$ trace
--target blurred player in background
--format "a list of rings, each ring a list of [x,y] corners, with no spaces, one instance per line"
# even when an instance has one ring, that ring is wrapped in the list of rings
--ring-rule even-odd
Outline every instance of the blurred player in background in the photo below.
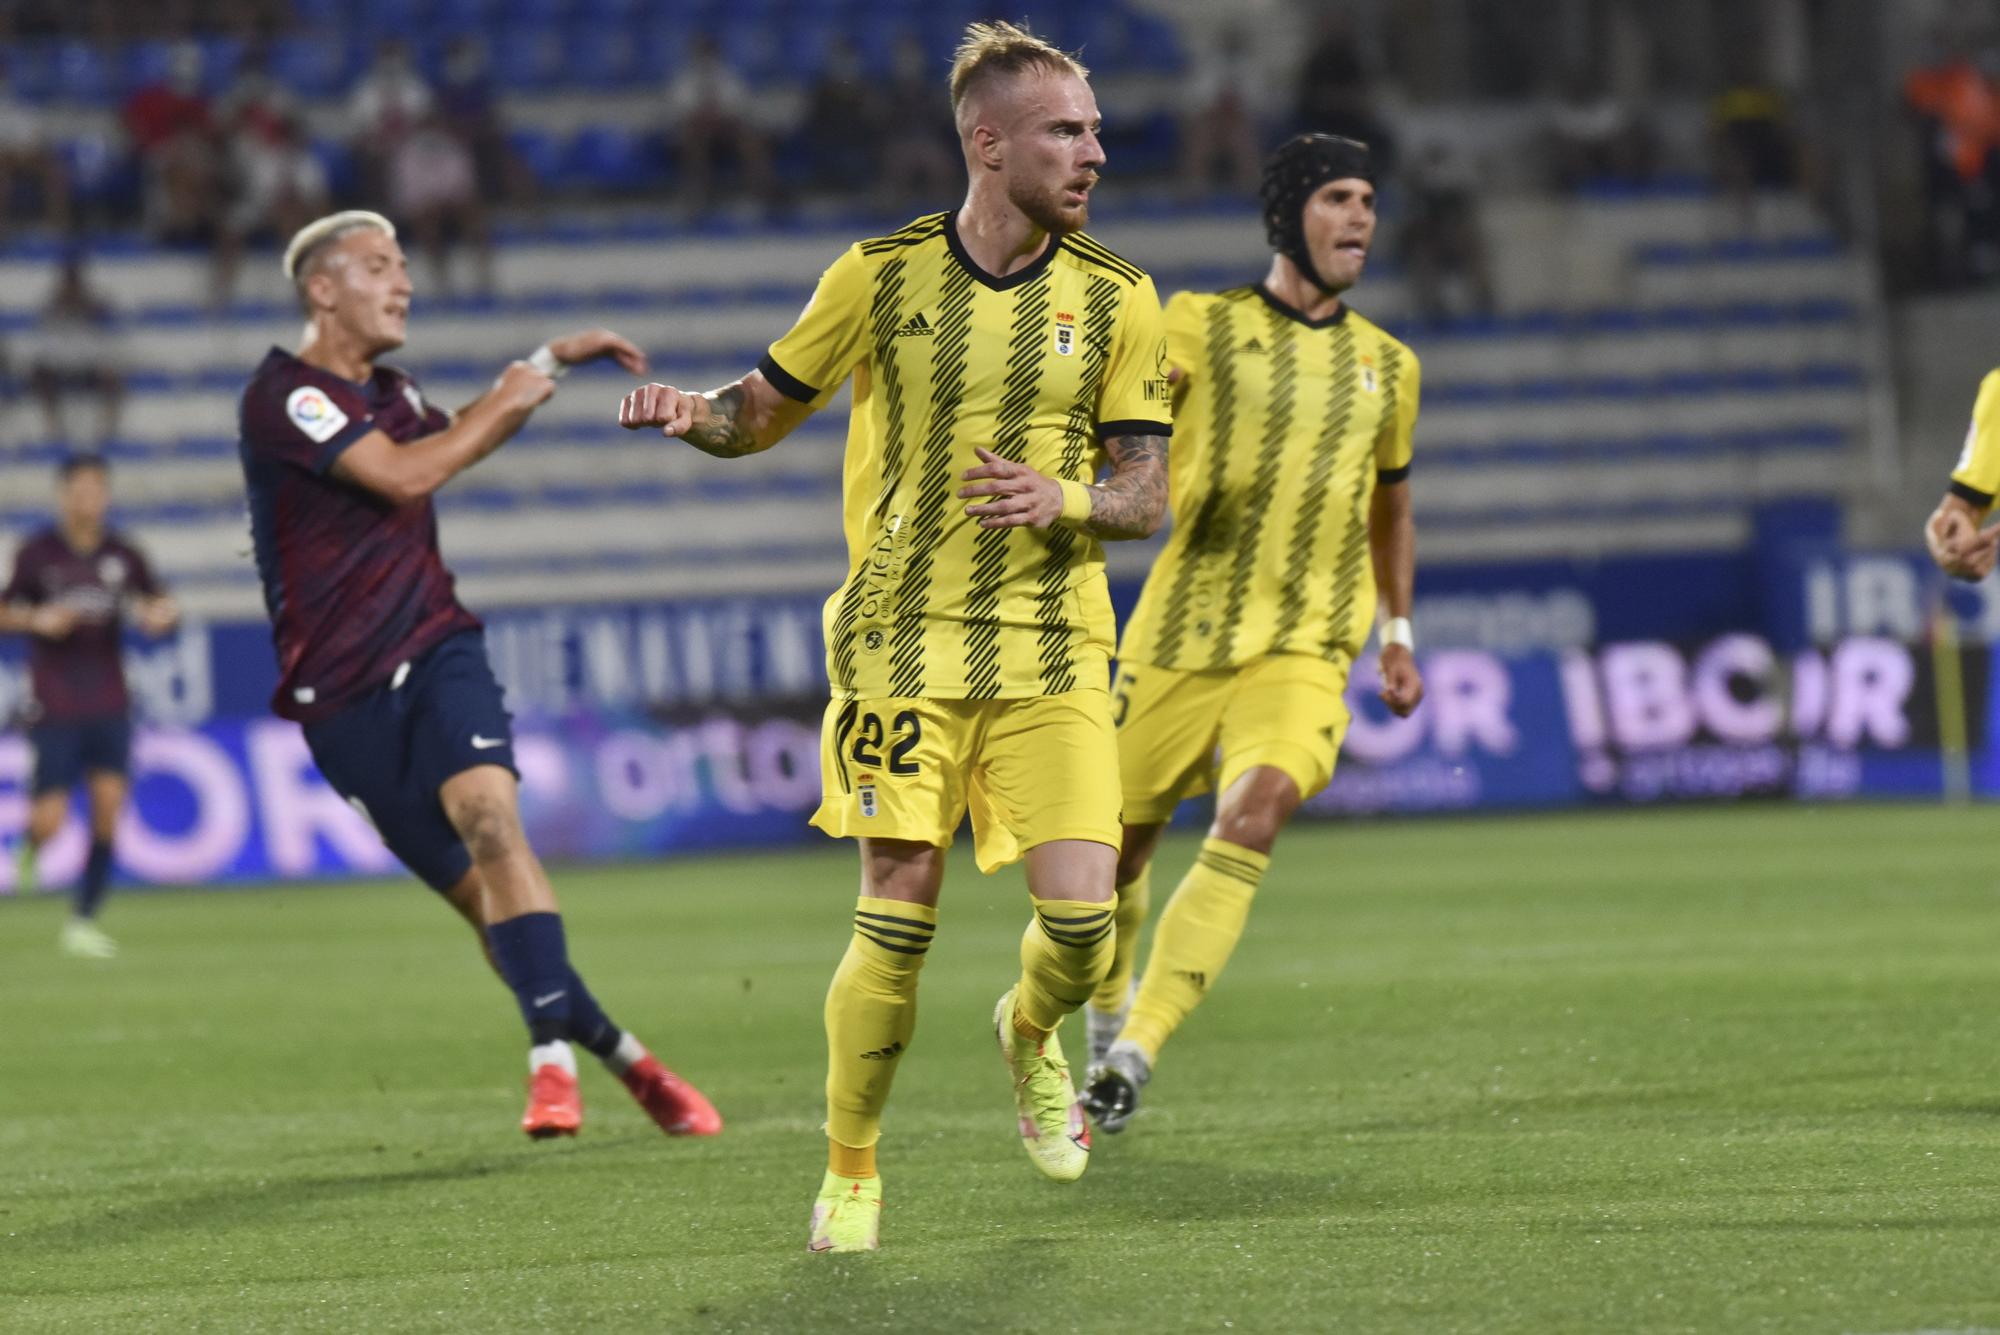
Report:
[[[809,1247],[818,1252],[875,1248],[881,1195],[875,1150],[892,1077],[913,1036],[918,976],[935,930],[945,851],[969,808],[982,871],[1025,858],[1034,915],[1021,945],[1021,976],[995,1006],[995,1031],[1014,1084],[1020,1131],[1032,1162],[1051,1179],[1073,1181],[1087,1166],[1088,1136],[1055,1027],[1090,995],[1110,961],[1113,881],[1119,832],[1115,739],[1106,685],[1113,624],[1100,540],[1148,536],[1164,517],[1169,411],[1161,317],[1151,278],[1081,233],[1100,165],[1099,115],[1081,64],[1011,24],[973,24],[956,54],[950,89],[971,182],[964,206],[851,247],[826,272],[806,312],[749,376],[705,395],[652,384],[626,398],[619,420],[628,427],[655,425],[711,454],[730,458],[769,448],[854,378],[844,489],[850,576],[825,609],[832,699],[823,725],[821,830],[860,841],[863,885],[852,938],[827,996],[829,1166],[813,1211]],[[1093,486],[1103,455],[1113,472]]]
[[[2000,487],[2000,369],[1983,378],[1978,392],[1967,437],[1945,493],[1926,525],[1925,536],[1930,555],[1942,570],[1956,578],[1977,582],[1993,571],[2000,548],[2000,527],[1982,530],[1981,525],[1993,509]]]
[[[110,959],[117,946],[95,923],[108,890],[117,822],[129,792],[130,706],[121,653],[121,632],[128,613],[146,635],[161,636],[173,630],[179,615],[138,546],[106,524],[110,498],[108,467],[98,455],[71,455],[58,468],[56,522],[22,544],[0,603],[0,630],[29,634],[31,691],[30,736],[34,759],[28,824],[19,853],[17,887],[24,892],[34,884],[38,851],[57,835],[69,811],[72,791],[82,783],[89,794],[89,850],[59,942],[68,954]]]
[[[1182,440],[1171,474],[1176,525],[1123,635],[1115,691],[1126,827],[1118,871],[1117,953],[1087,1012],[1093,1060],[1085,1104],[1102,1130],[1117,1132],[1130,1118],[1163,1044],[1215,984],[1237,943],[1278,835],[1302,801],[1329,783],[1348,716],[1343,697],[1351,665],[1370,635],[1379,591],[1390,615],[1381,634],[1381,700],[1406,717],[1423,696],[1409,622],[1416,544],[1408,478],[1419,388],[1419,363],[1409,349],[1343,304],[1365,264],[1376,226],[1374,169],[1364,144],[1325,134],[1293,137],[1268,160],[1261,189],[1273,262],[1262,282],[1212,294],[1178,293],[1167,306],[1168,350]],[[1215,817],[1197,859],[1161,915],[1136,999],[1129,988],[1138,939],[1147,914],[1149,862],[1179,801],[1212,788],[1218,795]]]
[[[476,927],[494,969],[515,994],[530,1034],[531,1091],[522,1129],[534,1137],[574,1134],[582,1120],[572,1041],[599,1057],[669,1134],[714,1134],[722,1122],[708,1102],[608,1018],[570,963],[554,892],[519,823],[511,722],[487,659],[480,624],[459,602],[438,548],[432,493],[505,442],[554,391],[554,378],[570,365],[608,356],[635,373],[646,367],[640,350],[607,330],[569,335],[506,367],[489,391],[453,415],[426,401],[413,378],[376,360],[404,343],[412,287],[393,226],[378,214],[354,211],[319,219],[294,236],[283,261],[310,322],[298,355],[272,348],[242,395],[240,452],[247,482],[254,546],[279,658],[278,715],[300,722],[315,761],[331,785],[372,820],[390,850]]]

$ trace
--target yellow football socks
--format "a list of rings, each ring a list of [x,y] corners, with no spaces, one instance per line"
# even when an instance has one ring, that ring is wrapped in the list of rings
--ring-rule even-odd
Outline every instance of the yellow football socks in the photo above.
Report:
[[[1214,837],[1204,840],[1195,864],[1178,886],[1156,924],[1151,953],[1130,1015],[1119,1038],[1136,1043],[1151,1063],[1164,1043],[1216,982],[1242,934],[1257,886],[1269,864],[1269,856]]]
[[[854,1179],[865,1179],[878,1176],[875,1146],[855,1147],[845,1145],[836,1140],[829,1139],[829,1170],[843,1178]]]
[[[844,1177],[869,1176],[873,1171],[873,1148],[879,1137],[881,1116],[899,1061],[914,1035],[919,974],[936,929],[935,907],[863,896],[857,902],[854,935],[829,987],[824,1012],[829,1049],[827,1086],[829,1166]],[[862,1161],[852,1157],[866,1151],[868,1174],[849,1171]]]
[[[1115,924],[1114,950],[1108,972],[1091,999],[1091,1004],[1100,1012],[1114,1012],[1124,1008],[1135,967],[1139,939],[1150,909],[1150,862],[1133,881],[1118,886],[1114,918]]]
[[[1113,904],[1031,897],[1035,915],[1021,939],[1022,976],[1016,990],[1014,1022],[1018,1031],[1032,1038],[1046,1037],[1063,1018],[1091,997],[1110,965],[1115,934]]]

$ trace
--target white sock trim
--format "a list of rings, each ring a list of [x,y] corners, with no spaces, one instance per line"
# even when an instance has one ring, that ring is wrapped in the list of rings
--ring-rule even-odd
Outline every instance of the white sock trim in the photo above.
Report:
[[[556,1065],[573,1077],[576,1073],[577,1067],[570,1044],[559,1040],[547,1043],[531,1046],[529,1057],[529,1068],[531,1074],[545,1066]]]
[[[605,1066],[614,1074],[621,1076],[648,1055],[648,1049],[631,1033],[627,1031],[622,1033],[616,1048],[603,1059]]]

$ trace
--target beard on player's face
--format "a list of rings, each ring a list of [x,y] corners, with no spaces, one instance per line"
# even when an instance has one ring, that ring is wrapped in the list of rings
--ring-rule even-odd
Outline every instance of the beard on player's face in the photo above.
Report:
[[[1081,203],[1072,204],[1063,197],[1071,188],[1067,180],[1054,182],[1043,179],[1031,182],[1011,181],[1009,187],[1008,200],[1038,228],[1055,235],[1064,235],[1081,230],[1088,224],[1089,211],[1087,196]]]

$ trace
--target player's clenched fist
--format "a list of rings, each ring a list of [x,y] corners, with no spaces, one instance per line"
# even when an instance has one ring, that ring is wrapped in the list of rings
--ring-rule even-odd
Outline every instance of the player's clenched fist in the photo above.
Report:
[[[547,400],[554,393],[555,383],[551,377],[538,371],[526,361],[514,361],[507,366],[495,383],[494,392],[509,411],[530,411]]]
[[[626,395],[620,406],[619,423],[626,428],[659,427],[664,436],[679,438],[708,417],[710,402],[705,395],[686,392],[668,385],[650,383]]]
[[[1925,525],[1926,544],[1933,561],[1946,573],[1957,579],[1976,582],[1991,573],[2000,554],[2000,528],[1980,530],[1981,515],[1968,502],[1953,494],[1946,494]]]

